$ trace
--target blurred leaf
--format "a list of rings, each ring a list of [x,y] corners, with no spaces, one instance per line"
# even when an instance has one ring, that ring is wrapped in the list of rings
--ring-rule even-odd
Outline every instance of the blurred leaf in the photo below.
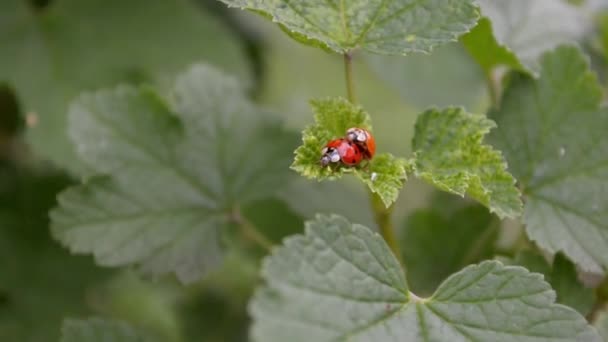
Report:
[[[449,276],[466,266],[492,257],[495,243],[498,237],[499,225],[494,221],[494,217],[482,205],[470,205],[455,211],[449,215],[442,214],[440,209],[422,209],[415,212],[407,218],[402,234],[401,247],[409,280],[409,285],[415,293],[422,295],[430,295],[436,290],[437,286]]]
[[[73,149],[67,138],[67,103],[80,92],[124,82],[134,83],[153,82],[163,85],[178,71],[192,63],[203,59],[236,73],[244,78],[248,77],[248,64],[241,49],[233,35],[214,18],[202,12],[186,0],[170,1],[71,0],[55,1],[42,11],[33,11],[24,0],[2,0],[0,4],[0,56],[0,81],[6,81],[16,89],[23,111],[33,118],[26,136],[36,152],[73,171],[82,171],[83,167],[77,160]]]
[[[277,199],[266,199],[253,202],[243,209],[243,214],[250,219],[255,226],[268,238],[275,242],[280,242],[284,237],[301,232],[302,228],[303,218],[292,211],[285,202]]]
[[[158,341],[135,329],[124,322],[120,321],[112,321],[99,318],[91,318],[87,320],[66,319],[63,323],[61,342],[143,342]]]
[[[510,49],[496,41],[490,20],[484,17],[480,19],[477,26],[467,34],[461,37],[461,41],[475,61],[478,63],[486,75],[490,75],[493,69],[500,66],[504,66],[514,70],[526,72],[526,67],[523,66],[516,55]]]
[[[600,273],[608,266],[608,201],[605,195],[608,190],[605,180],[608,176],[608,141],[606,133],[608,129],[608,110],[599,108],[601,90],[594,75],[589,71],[586,59],[578,49],[571,47],[562,47],[543,56],[541,74],[538,80],[522,76],[514,77],[505,93],[500,110],[493,111],[488,115],[498,123],[498,128],[490,136],[492,143],[504,152],[511,171],[519,181],[525,198],[524,219],[528,236],[542,248],[553,254],[561,251],[584,270]]]
[[[460,45],[453,43],[434,49],[432,54],[413,54],[404,58],[397,56],[374,55],[370,54],[364,56],[371,68],[382,79],[392,86],[406,102],[422,109],[434,106],[443,107],[453,105],[461,105],[469,109],[475,108],[482,98],[485,80],[478,67],[470,58]]]
[[[16,134],[21,127],[22,123],[20,112],[15,93],[8,85],[0,83],[0,148],[4,140]]]
[[[558,340],[597,341],[599,336],[577,312],[567,307],[553,304],[555,294],[539,275],[532,274],[523,268],[505,266],[495,261],[488,261],[466,268],[448,278],[431,298],[422,299],[409,292],[404,274],[399,264],[382,238],[365,227],[335,216],[320,216],[307,223],[306,234],[290,238],[266,260],[262,272],[268,284],[258,290],[250,306],[250,311],[254,319],[252,338],[256,341],[333,341],[337,340],[362,341],[453,341],[461,340],[544,341]]]
[[[585,287],[579,280],[575,266],[566,258],[560,253],[556,255],[551,266],[540,254],[528,250],[524,250],[517,253],[513,264],[524,266],[531,271],[543,274],[546,281],[550,283],[557,295],[557,302],[573,308],[583,315],[589,314],[594,305],[596,297],[593,289]]]
[[[413,52],[430,52],[432,47],[454,40],[473,26],[478,17],[478,10],[471,0],[456,0],[384,1],[380,0],[339,2],[334,0],[300,0],[296,1],[278,0],[267,1],[255,0],[220,0],[230,6],[260,12],[270,19],[284,26],[286,30],[294,31],[295,39],[300,42],[316,46],[322,44],[339,53],[344,53],[357,48],[361,48],[372,53],[403,55]]]
[[[477,44],[482,43],[489,27],[483,27],[476,33],[481,36],[475,45],[467,45],[476,60],[483,60],[492,65],[501,64],[508,60],[507,66],[514,67],[518,65],[506,51],[511,50],[528,70],[535,72],[539,71],[539,59],[543,52],[550,50],[561,44],[578,41],[589,29],[590,19],[576,7],[560,0],[508,0],[478,0],[482,15],[489,18],[491,22],[494,36],[499,46],[491,42],[487,45],[492,50],[484,50],[482,46]]]
[[[417,120],[413,142],[413,147],[415,151],[415,175],[425,180],[443,190],[463,196],[467,194],[483,204],[500,217],[516,217],[521,214],[522,205],[514,179],[506,170],[506,164],[500,152],[488,145],[482,144],[483,136],[497,125],[483,116],[465,113],[461,108],[449,108],[441,111],[434,109],[429,110],[421,114]]]
[[[78,315],[90,313],[88,297],[91,293],[91,289],[107,277],[107,272],[95,267],[89,258],[71,256],[51,239],[48,230],[47,210],[55,203],[55,194],[70,183],[65,175],[56,172],[18,167],[2,163],[0,167],[0,341],[41,342],[57,340],[62,317],[66,315]]]
[[[359,106],[353,104],[342,98],[330,98],[323,100],[318,100],[311,102],[315,116],[315,124],[308,127],[304,130],[302,139],[303,144],[295,150],[295,158],[291,168],[307,178],[311,179],[324,180],[328,179],[333,180],[340,178],[344,173],[353,173],[369,186],[371,191],[379,195],[387,207],[397,199],[398,193],[406,179],[405,167],[407,163],[404,159],[395,157],[389,154],[379,154],[367,162],[354,166],[339,165],[335,167],[331,165],[323,167],[320,163],[321,151],[329,141],[344,136],[348,128],[355,127],[366,129],[371,131],[370,116]]]
[[[76,253],[93,253],[99,264],[106,266],[136,265],[143,273],[158,275],[174,272],[182,282],[195,282],[221,261],[220,236],[235,206],[272,196],[284,183],[295,136],[283,129],[280,123],[259,110],[248,101],[236,81],[209,67],[199,65],[179,77],[173,95],[173,107],[169,108],[161,99],[149,90],[123,87],[81,96],[72,106],[70,113],[70,131],[82,160],[99,173],[110,175],[93,177],[80,186],[70,188],[59,196],[60,206],[51,212],[54,236]]]

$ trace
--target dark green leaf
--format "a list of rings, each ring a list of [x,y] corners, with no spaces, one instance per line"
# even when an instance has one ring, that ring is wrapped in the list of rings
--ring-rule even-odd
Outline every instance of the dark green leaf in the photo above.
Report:
[[[541,61],[541,77],[537,80],[523,76],[514,77],[504,96],[501,108],[488,114],[498,123],[498,128],[489,136],[494,145],[505,153],[511,171],[519,181],[526,203],[523,217],[529,237],[541,247],[551,253],[564,252],[566,256],[585,270],[600,273],[608,266],[608,201],[605,195],[607,190],[605,181],[608,176],[608,110],[600,109],[601,89],[594,75],[589,71],[587,61],[578,49],[571,47],[562,47],[544,55]]]
[[[352,224],[340,216],[320,216],[307,223],[305,235],[290,237],[264,263],[263,274],[268,284],[258,290],[250,306],[254,321],[252,336],[254,341],[333,341],[338,340],[361,341],[533,341],[600,341],[597,333],[580,314],[570,308],[554,304],[555,294],[540,275],[531,273],[521,267],[505,266],[495,260],[468,267],[448,278],[429,299],[420,298],[409,292],[403,271],[383,239],[364,226]]]
[[[169,1],[73,0],[54,1],[42,11],[34,11],[25,0],[2,0],[0,6],[0,82],[5,81],[14,87],[22,104],[22,109],[31,119],[27,137],[36,152],[73,171],[82,171],[67,137],[67,105],[79,92],[124,82],[136,83],[154,82],[163,86],[180,70],[192,63],[203,59],[248,78],[248,64],[234,36],[213,17],[200,11],[189,1],[183,0]]]
[[[428,110],[420,115],[416,123],[415,134],[413,141],[413,148],[415,152],[415,174],[442,190],[454,193],[463,196],[467,194],[486,206],[500,217],[515,217],[521,214],[522,205],[514,179],[506,170],[506,165],[500,152],[482,142],[483,138],[496,124],[483,116],[469,114],[458,108],[449,108],[440,111],[435,109]]]
[[[100,318],[91,318],[87,320],[66,319],[63,323],[61,342],[143,342],[158,341],[135,329],[124,322],[118,321],[104,320]]]
[[[472,0],[424,0],[414,1],[374,0],[370,1],[356,0],[344,1],[328,0],[220,0],[230,6],[261,12],[267,17],[284,26],[286,30],[293,31],[296,39],[301,42],[317,46],[321,43],[340,54],[353,49],[360,48],[374,53],[404,55],[413,52],[429,52],[434,46],[456,40],[458,36],[468,31],[474,24],[478,17],[478,11]]]
[[[178,79],[172,98],[172,109],[150,90],[124,87],[83,96],[71,106],[70,131],[80,156],[91,169],[110,175],[91,178],[82,185],[69,189],[60,196],[60,206],[51,213],[54,235],[74,252],[94,254],[98,263],[107,266],[136,265],[144,273],[158,275],[175,272],[182,282],[195,282],[221,260],[220,236],[236,207],[271,196],[284,184],[295,136],[283,130],[282,125],[270,116],[254,107],[246,98],[236,81],[207,66],[196,66]]]

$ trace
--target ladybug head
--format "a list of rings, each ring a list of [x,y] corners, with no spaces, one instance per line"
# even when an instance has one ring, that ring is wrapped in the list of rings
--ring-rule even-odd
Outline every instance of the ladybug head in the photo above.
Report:
[[[322,151],[322,156],[320,160],[320,164],[324,167],[330,164],[331,163],[336,163],[340,161],[340,155],[337,149],[333,147],[324,147]]]
[[[348,129],[346,133],[346,139],[353,142],[357,142],[361,143],[366,142],[368,135],[366,131],[360,128],[353,127],[353,128]]]

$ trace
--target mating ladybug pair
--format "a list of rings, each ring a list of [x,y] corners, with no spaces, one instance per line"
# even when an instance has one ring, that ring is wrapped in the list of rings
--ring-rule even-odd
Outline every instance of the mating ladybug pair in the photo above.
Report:
[[[369,131],[359,128],[351,128],[348,129],[344,138],[341,138],[332,140],[323,148],[320,163],[323,167],[332,164],[340,164],[348,166],[353,166],[358,164],[363,160],[371,160],[375,152],[375,140]]]

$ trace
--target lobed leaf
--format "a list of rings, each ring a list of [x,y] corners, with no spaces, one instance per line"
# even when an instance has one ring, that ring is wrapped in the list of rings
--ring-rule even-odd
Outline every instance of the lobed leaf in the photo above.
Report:
[[[263,275],[268,284],[257,291],[250,305],[250,311],[254,319],[251,335],[254,341],[398,341],[536,341],[600,341],[600,337],[581,315],[572,309],[554,303],[555,294],[540,275],[529,272],[521,267],[505,266],[496,261],[488,261],[466,268],[445,280],[431,298],[422,299],[409,292],[403,271],[383,239],[364,226],[352,224],[340,216],[320,216],[306,224],[306,234],[286,239],[283,247],[277,249],[264,262]]]
[[[519,192],[515,186],[515,180],[506,170],[506,164],[500,152],[482,143],[483,136],[496,126],[494,122],[482,116],[469,114],[458,108],[449,108],[441,111],[434,109],[429,110],[421,114],[416,122],[413,146],[415,153],[415,175],[425,180],[443,190],[463,196],[466,194],[483,204],[500,217],[515,217],[521,214],[522,208]]]
[[[506,90],[501,108],[490,112],[489,116],[497,122],[499,128],[489,135],[493,145],[502,150],[510,164],[510,170],[519,180],[525,200],[523,220],[529,237],[542,248],[553,254],[561,251],[570,259],[583,269],[592,272],[603,272],[608,266],[608,201],[605,195],[608,190],[605,180],[608,176],[608,141],[606,133],[608,126],[608,110],[600,107],[601,89],[594,75],[589,71],[586,59],[578,49],[573,47],[562,47],[544,55],[541,60],[541,77],[537,80],[524,76],[514,77],[510,87]]]
[[[396,200],[406,178],[406,169],[407,163],[404,159],[395,157],[386,153],[377,155],[370,161],[364,161],[360,165],[349,167],[340,165],[336,167],[328,166],[324,167],[320,165],[321,151],[330,140],[343,137],[348,129],[352,127],[364,128],[371,131],[371,120],[369,116],[360,106],[352,104],[348,100],[341,98],[330,98],[322,100],[315,100],[311,102],[314,112],[315,124],[308,127],[304,130],[302,139],[303,144],[296,149],[294,161],[291,168],[307,178],[321,180],[336,180],[346,173],[353,173],[366,184],[371,190],[379,195],[387,207]]]
[[[405,1],[385,0],[364,1],[360,0],[350,0],[344,1],[328,0],[220,0],[229,6],[252,10],[263,14],[291,32],[290,36],[300,42],[315,46],[324,45],[340,54],[359,48],[374,53],[404,55],[413,52],[430,52],[432,47],[454,40],[474,26],[478,16],[478,11],[472,0],[409,0]]]
[[[121,321],[107,320],[99,318],[92,318],[85,320],[67,319],[63,321],[61,342],[144,342],[155,341],[157,340],[135,329],[126,323]]]
[[[221,261],[221,232],[229,223],[233,209],[256,200],[271,197],[286,180],[286,169],[295,136],[283,130],[280,123],[251,104],[236,81],[207,66],[199,65],[179,77],[174,90],[171,107],[150,90],[123,87],[81,96],[70,108],[70,132],[80,156],[87,166],[104,176],[91,177],[82,185],[68,189],[59,196],[59,207],[51,212],[53,235],[75,253],[92,253],[99,264],[107,266],[133,265],[146,274],[157,275],[175,273],[182,282],[195,282]]]

